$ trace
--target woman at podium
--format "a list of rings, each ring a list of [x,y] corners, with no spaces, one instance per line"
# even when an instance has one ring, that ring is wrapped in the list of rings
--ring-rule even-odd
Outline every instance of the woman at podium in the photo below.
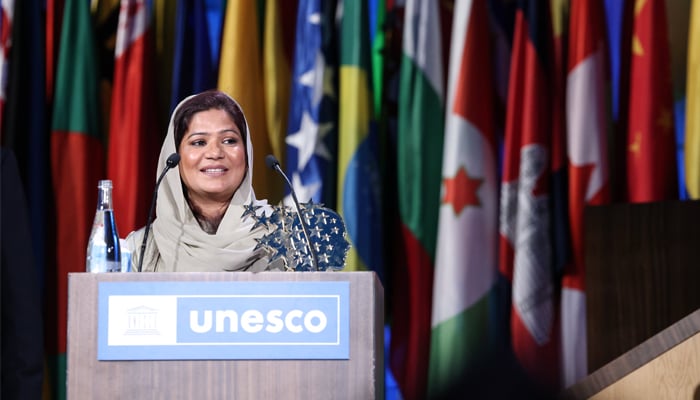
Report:
[[[256,240],[268,233],[269,229],[266,224],[259,224],[255,218],[245,218],[246,213],[255,212],[258,216],[270,211],[267,201],[256,200],[252,184],[253,148],[248,125],[242,109],[236,101],[223,92],[211,90],[187,98],[178,105],[171,116],[167,134],[161,149],[158,165],[161,169],[175,152],[180,156],[179,164],[165,175],[159,189],[156,204],[156,218],[152,224],[151,234],[147,236],[142,261],[140,258],[146,227],[130,233],[125,241],[132,252],[132,269],[147,272],[206,271],[255,271],[274,269],[264,248],[259,247]]]

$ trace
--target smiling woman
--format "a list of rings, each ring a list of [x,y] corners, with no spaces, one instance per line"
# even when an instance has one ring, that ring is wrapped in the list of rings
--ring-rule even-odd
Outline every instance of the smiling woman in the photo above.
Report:
[[[153,224],[153,235],[148,238],[142,271],[256,271],[274,268],[268,262],[268,254],[255,241],[269,232],[266,225],[255,224],[255,218],[242,218],[247,207],[252,204],[258,215],[273,211],[266,201],[256,200],[252,185],[252,162],[253,152],[249,129],[242,109],[230,96],[218,91],[207,91],[187,98],[178,105],[174,112],[161,150],[159,163],[162,167],[169,155],[176,151],[180,156],[179,167],[167,175],[159,190],[156,207],[157,217]],[[132,249],[139,248],[144,235],[143,228],[127,236],[127,246]],[[133,252],[133,265],[139,265],[139,255]]]

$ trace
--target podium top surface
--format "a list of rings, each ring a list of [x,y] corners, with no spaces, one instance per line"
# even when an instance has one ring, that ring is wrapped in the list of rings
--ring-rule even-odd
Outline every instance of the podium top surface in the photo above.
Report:
[[[69,281],[76,280],[80,282],[93,281],[112,281],[116,282],[125,281],[311,281],[345,281],[371,283],[383,288],[377,274],[371,271],[333,272],[329,271],[307,272],[277,272],[273,271],[255,272],[227,272],[141,272],[119,273],[98,273],[78,272],[68,273]]]

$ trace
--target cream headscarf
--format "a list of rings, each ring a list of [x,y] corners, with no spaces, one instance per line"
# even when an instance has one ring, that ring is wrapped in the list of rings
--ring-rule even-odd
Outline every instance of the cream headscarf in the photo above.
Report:
[[[178,167],[168,172],[160,186],[158,193],[156,212],[157,217],[152,224],[152,236],[149,237],[142,270],[162,272],[191,271],[222,271],[261,270],[267,268],[267,256],[262,250],[253,251],[257,245],[256,238],[260,238],[268,232],[264,225],[253,229],[254,222],[253,218],[242,219],[245,205],[253,203],[260,208],[257,213],[270,212],[271,208],[265,200],[256,200],[252,185],[253,149],[250,131],[246,120],[245,133],[248,167],[246,174],[239,188],[234,194],[229,206],[215,234],[207,234],[199,225],[185,198]],[[195,96],[191,96],[178,104],[171,116],[167,134],[160,152],[157,175],[159,174],[169,156],[176,151],[174,135],[174,116],[182,104]],[[144,231],[142,228],[138,233],[127,239],[134,251],[132,257],[134,268],[138,265],[140,246]],[[139,247],[132,247],[137,242]]]

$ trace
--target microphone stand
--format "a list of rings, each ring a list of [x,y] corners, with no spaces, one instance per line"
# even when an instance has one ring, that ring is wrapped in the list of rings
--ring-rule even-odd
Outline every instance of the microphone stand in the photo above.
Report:
[[[141,272],[145,253],[146,244],[153,218],[153,215],[157,197],[159,186],[166,173],[172,168],[174,168],[180,162],[180,156],[176,153],[172,153],[166,161],[166,165],[159,177],[156,183],[151,202],[149,213],[141,246],[137,272]]]
[[[301,213],[300,206],[294,189],[290,181],[286,175],[282,170],[279,161],[271,154],[266,156],[266,163],[268,167],[278,172],[284,179],[288,185],[296,208],[298,218],[299,218],[302,228],[307,243],[307,247],[311,255],[313,270],[318,272],[318,262],[316,254],[312,246],[308,232],[308,228]]]

